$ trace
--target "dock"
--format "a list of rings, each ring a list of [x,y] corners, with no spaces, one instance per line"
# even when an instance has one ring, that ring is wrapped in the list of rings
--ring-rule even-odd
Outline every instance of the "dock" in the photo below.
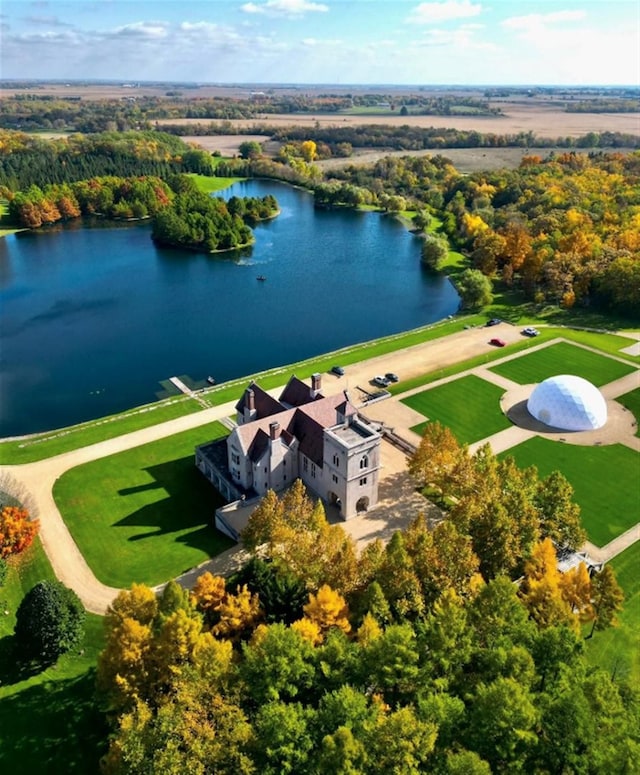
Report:
[[[209,408],[210,404],[207,402],[193,390],[188,387],[179,377],[174,376],[169,378],[169,381],[182,393],[197,401],[203,408]]]

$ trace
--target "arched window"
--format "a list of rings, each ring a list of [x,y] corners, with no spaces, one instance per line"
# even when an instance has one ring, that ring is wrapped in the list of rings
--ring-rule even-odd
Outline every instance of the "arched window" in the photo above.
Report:
[[[360,463],[360,469],[364,469],[368,468],[369,464],[368,457],[369,456],[365,455],[361,458]]]

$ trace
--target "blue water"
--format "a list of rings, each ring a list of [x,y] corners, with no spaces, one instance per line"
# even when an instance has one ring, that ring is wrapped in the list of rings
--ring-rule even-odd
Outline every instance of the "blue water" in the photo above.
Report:
[[[78,224],[9,236],[0,240],[0,437],[51,429],[102,416],[155,400],[162,380],[184,373],[200,381],[210,374],[219,382],[317,355],[340,347],[424,325],[454,313],[459,299],[448,279],[425,272],[420,263],[420,242],[393,219],[373,213],[315,210],[310,194],[275,182],[251,181],[228,188],[224,196],[276,196],[283,212],[274,220],[256,227],[256,244],[246,251],[214,256],[154,246],[149,225],[85,228]]]

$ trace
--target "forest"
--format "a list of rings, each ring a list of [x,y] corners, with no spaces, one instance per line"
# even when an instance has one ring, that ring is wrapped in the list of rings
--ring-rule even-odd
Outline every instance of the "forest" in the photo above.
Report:
[[[582,539],[571,488],[559,473],[540,480],[534,469],[518,470],[509,459],[498,461],[486,447],[472,456],[440,427],[415,455],[411,468],[418,485],[436,486],[457,498],[448,519],[429,525],[419,513],[407,531],[395,533],[386,546],[378,539],[357,554],[353,540],[337,525],[327,523],[322,505],[308,497],[299,479],[281,498],[270,490],[252,515],[242,537],[251,558],[233,578],[202,574],[190,593],[170,582],[159,599],[141,584],[119,594],[106,616],[106,646],[98,661],[97,686],[114,730],[102,766],[106,775],[146,773],[247,773],[312,775],[328,773],[465,775],[635,772],[640,758],[638,693],[603,670],[588,667],[583,652],[583,638],[614,623],[622,594],[609,566],[590,577],[583,564],[563,575],[558,571],[555,546],[569,546]],[[434,465],[430,446],[436,442],[441,453]]]
[[[92,135],[76,134],[56,139],[44,139],[22,132],[0,130],[0,189],[22,190],[34,185],[69,183],[98,176],[134,176],[149,175],[163,177],[182,172],[211,174],[212,169],[212,157],[201,149],[194,148],[176,137],[162,132],[108,132]]]

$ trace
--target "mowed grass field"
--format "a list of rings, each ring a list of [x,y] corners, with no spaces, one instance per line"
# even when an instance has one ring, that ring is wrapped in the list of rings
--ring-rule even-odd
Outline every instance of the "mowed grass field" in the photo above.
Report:
[[[531,384],[540,382],[550,377],[563,374],[572,374],[588,380],[598,387],[604,385],[628,374],[634,370],[633,366],[568,343],[560,342],[499,365],[491,367],[491,371],[519,384]]]
[[[640,650],[637,646],[640,642],[640,572],[640,542],[636,542],[609,562],[624,593],[624,607],[618,618],[620,623],[617,627],[594,633],[593,638],[586,641],[586,653],[591,663],[598,666],[636,686],[640,685]]]
[[[0,618],[0,763],[0,771],[7,773],[41,773],[45,775],[97,773],[100,756],[105,752],[107,732],[104,717],[95,699],[95,663],[104,641],[102,617],[87,614],[84,640],[81,646],[62,656],[56,664],[40,672],[21,671],[12,652],[16,610],[25,593],[41,580],[53,580],[55,576],[38,538],[23,554],[10,560],[7,578],[0,591],[0,604],[3,614]]]
[[[512,456],[520,467],[535,465],[544,478],[555,470],[562,471],[575,490],[574,500],[581,506],[581,519],[590,541],[599,546],[603,546],[638,522],[640,513],[640,454],[629,448],[618,444],[603,446],[581,446],[535,437],[502,453],[501,457]]]
[[[472,443],[511,426],[511,424],[500,409],[500,398],[505,390],[474,375],[469,375],[462,378],[414,395],[402,400],[403,403],[427,417],[428,421],[414,426],[411,430],[421,435],[429,421],[437,421],[450,428],[460,443]]]
[[[615,399],[634,414],[637,423],[635,436],[640,436],[640,388],[636,388],[636,389]]]
[[[54,485],[54,497],[64,520],[86,561],[100,582],[117,587],[128,587],[135,581],[153,586],[175,577],[231,546],[232,542],[213,529],[212,522],[215,509],[223,503],[220,496],[196,468],[194,462],[194,446],[227,435],[227,430],[219,423],[213,423],[91,462],[67,471]]]

